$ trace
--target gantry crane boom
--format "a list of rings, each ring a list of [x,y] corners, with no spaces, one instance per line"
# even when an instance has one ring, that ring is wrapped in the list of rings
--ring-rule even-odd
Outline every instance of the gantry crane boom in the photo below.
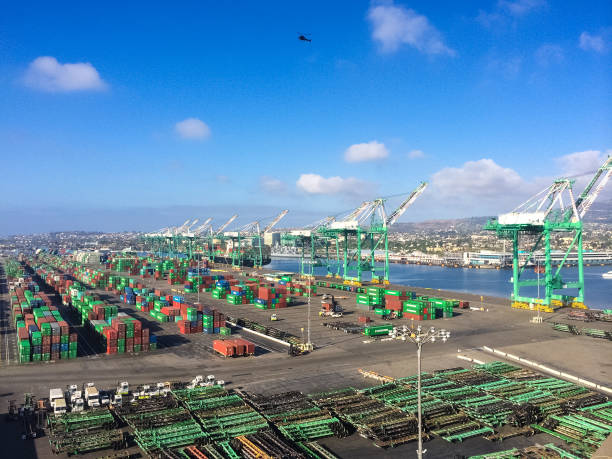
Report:
[[[197,228],[193,231],[193,234],[197,235],[205,231],[210,226],[210,222],[213,220],[212,217],[209,217],[208,219]]]
[[[277,216],[276,216],[274,220],[267,225],[263,231],[263,233],[265,233],[271,230],[274,226],[280,222],[280,220],[284,218],[288,212],[288,211],[289,210],[285,209]]]
[[[175,235],[180,233],[189,225],[190,219],[187,219],[182,225],[173,229],[173,234]]]
[[[219,234],[230,224],[238,217],[238,214],[235,214],[226,222],[222,225],[215,231],[214,230],[214,234]],[[212,232],[212,227],[211,230]]]
[[[372,205],[372,201],[363,201],[360,206],[355,209],[348,215],[341,220],[342,221],[346,222],[351,221],[357,219],[360,214],[367,208]]]
[[[393,212],[389,216],[386,221],[386,226],[390,226],[394,224],[397,220],[414,202],[424,191],[429,183],[425,182],[421,182],[400,205],[397,209]]]
[[[605,186],[612,175],[612,155],[605,160],[605,161],[601,167],[598,170],[593,178],[589,183],[576,201],[575,205],[577,208],[577,215],[574,216],[574,219],[582,219]],[[593,192],[591,191],[601,177],[601,180]]]
[[[199,220],[199,218],[196,218],[189,224],[185,230],[186,233],[189,233],[192,227],[196,225]]]

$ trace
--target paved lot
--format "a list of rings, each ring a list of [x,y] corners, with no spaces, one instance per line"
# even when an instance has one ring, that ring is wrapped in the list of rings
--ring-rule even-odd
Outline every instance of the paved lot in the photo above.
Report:
[[[229,387],[240,387],[257,392],[269,393],[291,390],[314,392],[349,386],[364,387],[375,383],[360,377],[358,368],[374,370],[393,377],[405,376],[416,373],[415,353],[412,346],[401,342],[368,340],[362,335],[349,335],[320,326],[326,320],[317,316],[320,300],[314,296],[311,307],[312,339],[318,349],[310,355],[293,358],[264,339],[259,339],[259,355],[247,358],[225,359],[210,352],[210,342],[214,335],[180,335],[176,323],[158,324],[130,305],[121,305],[122,310],[149,323],[153,333],[158,334],[163,345],[158,351],[136,355],[107,355],[95,353],[94,345],[83,332],[79,340],[84,356],[75,360],[18,365],[12,359],[7,366],[4,357],[6,350],[6,334],[2,336],[3,365],[0,369],[0,414],[4,412],[8,399],[20,400],[24,391],[44,396],[50,388],[91,381],[102,387],[113,387],[122,379],[134,384],[171,380],[187,380],[198,374],[213,374],[229,383]],[[434,343],[425,347],[423,366],[425,371],[467,365],[456,358],[458,349],[464,351],[484,345],[501,349],[604,384],[612,382],[612,364],[609,358],[612,352],[612,342],[583,336],[572,336],[553,330],[548,322],[563,319],[565,311],[546,316],[544,324],[536,325],[529,322],[534,313],[510,308],[506,299],[485,296],[483,303],[484,311],[461,310],[457,317],[436,320],[426,324],[450,330],[452,335],[448,343]],[[415,448],[412,444],[383,452],[360,438],[346,440],[325,440],[332,450],[347,458],[374,454],[378,457],[411,457]],[[548,441],[537,437],[529,439],[520,438],[499,444],[492,444],[478,438],[456,445],[431,443],[431,451],[445,452],[431,457],[452,457],[452,455],[505,449],[523,442]],[[275,311],[281,319],[272,325],[301,337],[301,328],[306,327],[308,307],[302,298],[301,304]],[[201,302],[233,316],[249,317],[262,323],[268,323],[271,312],[258,310],[252,305],[235,306],[211,298],[209,293],[201,293]],[[15,432],[8,428],[0,434],[4,443],[24,449],[19,457],[35,457],[33,447],[16,440]],[[334,295],[348,297],[339,301],[347,312],[342,321],[356,321],[355,296],[349,293],[329,289]],[[434,295],[480,302],[480,296],[436,291]],[[107,292],[100,292],[108,302],[118,302],[118,297]],[[150,286],[170,288],[167,283],[144,280]],[[45,440],[38,440],[35,448],[43,452]],[[610,329],[609,324],[596,323],[588,326]],[[432,289],[414,289],[421,292],[434,296]],[[0,309],[6,310],[6,295],[4,294]],[[90,345],[94,351],[89,352],[81,339]],[[195,295],[188,295],[189,300],[194,301]],[[244,332],[246,339],[253,338]]]

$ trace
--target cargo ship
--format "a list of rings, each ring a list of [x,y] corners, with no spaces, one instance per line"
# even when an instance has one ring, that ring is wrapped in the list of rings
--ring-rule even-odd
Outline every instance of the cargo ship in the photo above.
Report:
[[[214,263],[218,263],[232,265],[232,258],[224,256],[214,256],[213,259]],[[241,261],[241,266],[252,268],[255,263],[255,258],[246,257]],[[271,257],[264,257],[262,260],[262,267],[271,263]]]
[[[260,256],[259,247],[245,246],[241,250],[239,266],[241,266],[253,268]],[[231,245],[227,246],[226,247],[225,251],[218,250],[214,253],[212,258],[215,263],[219,263],[231,265],[234,263],[231,253]],[[261,248],[261,267],[271,263],[271,247],[264,245]]]

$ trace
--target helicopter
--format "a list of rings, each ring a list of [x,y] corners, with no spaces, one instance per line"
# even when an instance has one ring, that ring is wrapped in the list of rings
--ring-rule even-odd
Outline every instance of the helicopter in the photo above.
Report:
[[[298,40],[306,42],[312,42],[312,39],[308,38],[308,35],[310,34],[302,34],[298,36]]]

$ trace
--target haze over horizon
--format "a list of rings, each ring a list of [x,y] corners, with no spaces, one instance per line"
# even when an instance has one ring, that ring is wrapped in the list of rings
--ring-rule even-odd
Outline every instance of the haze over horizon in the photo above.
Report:
[[[384,1],[313,1],[299,6],[285,2],[186,2],[176,5],[107,2],[82,8],[80,3],[12,3],[5,6],[0,22],[0,143],[3,165],[0,235],[69,230],[111,231],[134,230],[150,231],[180,224],[186,219],[213,217],[216,227],[236,212],[240,223],[290,210],[282,226],[303,225],[354,206],[364,199],[411,191],[422,179],[430,182],[427,190],[402,218],[402,222],[490,215],[509,211],[558,176],[577,176],[595,170],[612,151],[612,3],[602,0],[585,4],[539,0],[499,0],[466,2]],[[601,202],[610,202],[612,189],[609,185]],[[581,191],[586,176],[578,178],[576,188]],[[305,33],[313,42],[297,40]]]

